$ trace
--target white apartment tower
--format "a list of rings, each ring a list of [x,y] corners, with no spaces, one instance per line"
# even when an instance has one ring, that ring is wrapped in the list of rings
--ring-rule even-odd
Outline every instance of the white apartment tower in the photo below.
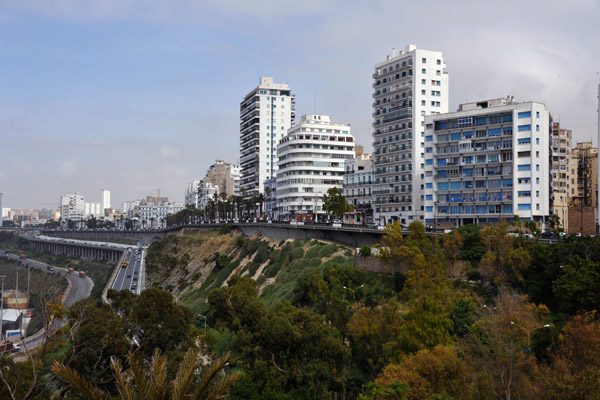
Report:
[[[559,122],[552,122],[552,184],[554,196],[553,213],[559,216],[561,222],[561,226],[566,230],[568,226],[568,212],[571,176],[570,171],[572,139],[572,131],[570,130],[561,128]]]
[[[397,221],[407,225],[415,219],[424,220],[424,176],[425,172],[424,143],[424,117],[429,115],[449,112],[449,81],[445,63],[441,52],[418,49],[413,45],[409,45],[398,54],[394,51],[382,62],[376,64],[373,76],[373,119],[374,177],[375,181],[373,192],[375,198],[374,211],[376,222],[382,223]]]
[[[277,150],[278,159],[277,186],[277,199],[279,214],[285,218],[301,219],[309,217],[313,220],[322,219],[318,216],[325,214],[322,210],[323,196],[329,188],[336,187],[341,190],[343,186],[344,168],[345,162],[354,159],[354,151],[355,145],[353,137],[350,132],[350,125],[333,123],[328,115],[310,114],[301,117],[301,122],[290,129],[286,137],[281,140]]]
[[[84,198],[81,194],[77,193],[67,193],[61,197],[59,207],[61,213],[61,217],[63,224],[66,224],[68,220],[77,221],[81,221],[85,216],[85,202]]]
[[[264,180],[276,177],[277,169],[277,145],[293,124],[295,119],[295,98],[287,84],[275,83],[271,77],[261,77],[258,86],[245,96],[240,106],[240,166],[241,170],[240,183],[240,191],[245,193],[246,197],[263,192]]]
[[[106,189],[104,189],[102,190],[103,208],[105,210],[111,208],[110,199],[110,191]]]

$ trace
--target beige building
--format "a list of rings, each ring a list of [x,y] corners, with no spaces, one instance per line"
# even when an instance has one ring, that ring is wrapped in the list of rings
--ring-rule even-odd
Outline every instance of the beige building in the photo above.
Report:
[[[571,191],[571,182],[570,166],[572,142],[572,131],[567,129],[562,129],[559,122],[553,122],[552,127],[552,184],[554,197],[553,208],[553,213],[559,216],[563,228],[568,227],[568,213],[569,199]]]
[[[595,234],[596,214],[596,209],[598,190],[597,186],[598,178],[598,148],[592,147],[592,142],[579,142],[575,148],[571,150],[570,173],[570,194],[569,205],[568,232],[572,233]]]

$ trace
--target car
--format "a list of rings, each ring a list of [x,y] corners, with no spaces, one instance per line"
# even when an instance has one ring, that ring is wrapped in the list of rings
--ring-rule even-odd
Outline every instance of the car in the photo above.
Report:
[[[551,232],[548,231],[546,232],[541,233],[540,237],[543,239],[554,239],[555,237],[555,235]]]
[[[52,266],[48,265],[47,268],[48,271],[54,271],[54,268]]]
[[[137,269],[135,272],[134,270],[134,275],[137,275],[138,273]]]
[[[128,273],[127,278],[131,278],[131,274],[129,274]]]
[[[133,279],[133,281],[137,281],[138,280],[137,276],[134,276]]]

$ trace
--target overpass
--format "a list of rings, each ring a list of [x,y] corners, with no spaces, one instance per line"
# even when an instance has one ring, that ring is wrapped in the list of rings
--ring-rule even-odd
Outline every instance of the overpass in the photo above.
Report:
[[[228,223],[230,227],[239,229],[247,236],[251,236],[259,232],[259,234],[279,241],[291,238],[298,239],[311,239],[335,241],[354,247],[359,247],[365,245],[372,245],[381,241],[382,229],[336,224],[332,225],[316,224],[265,222],[247,223],[241,222],[239,223]],[[107,240],[124,238],[142,242],[145,246],[167,235],[176,233],[183,229],[216,230],[222,229],[227,224],[219,223],[199,223],[195,224],[178,225],[158,230],[90,230],[78,231],[74,230],[68,231],[42,230],[42,234],[49,236],[74,239]]]
[[[78,257],[82,259],[103,261],[113,263],[119,261],[127,245],[118,245],[112,244],[108,245],[103,243],[79,242],[71,241],[64,239],[45,237],[40,237],[32,235],[21,235],[22,238],[28,241],[29,245],[40,252],[49,252],[55,254],[61,254],[69,256]]]

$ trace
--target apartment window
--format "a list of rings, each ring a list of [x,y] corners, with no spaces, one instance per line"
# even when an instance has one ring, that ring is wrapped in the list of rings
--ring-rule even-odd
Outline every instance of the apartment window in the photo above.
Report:
[[[531,129],[531,125],[519,125],[518,127],[518,131],[530,131]]]
[[[539,152],[540,151],[536,151],[536,158],[539,158],[540,157]]]
[[[518,171],[527,171],[531,170],[531,165],[529,164],[520,164],[522,165],[518,165]]]
[[[422,74],[426,74],[426,69],[423,68],[422,70]]]
[[[425,106],[426,105],[426,101],[424,100],[422,100],[421,103],[421,105]]]
[[[536,131],[538,131],[539,133],[540,127],[539,125],[538,125],[536,125]]]
[[[425,64],[426,62],[426,58],[422,58],[422,63]]]
[[[538,204],[540,203],[536,204],[536,210],[540,211],[538,210],[540,210],[540,205]]]
[[[536,191],[536,197],[540,197],[539,192],[540,191]]]
[[[536,166],[536,171],[539,171],[540,169],[540,167],[538,163]]]
[[[527,118],[531,117],[531,112],[527,111],[528,112],[519,112],[518,114],[518,118]]]
[[[536,178],[536,184],[539,184],[540,182],[539,178]]]
[[[539,138],[536,138],[536,145],[539,145]]]
[[[423,80],[422,78],[421,83],[425,85],[426,84],[426,80],[424,78]]]
[[[426,95],[426,90],[421,90],[421,94],[424,95]]]
[[[536,113],[536,118],[539,118],[540,116],[540,114],[538,110]]]

